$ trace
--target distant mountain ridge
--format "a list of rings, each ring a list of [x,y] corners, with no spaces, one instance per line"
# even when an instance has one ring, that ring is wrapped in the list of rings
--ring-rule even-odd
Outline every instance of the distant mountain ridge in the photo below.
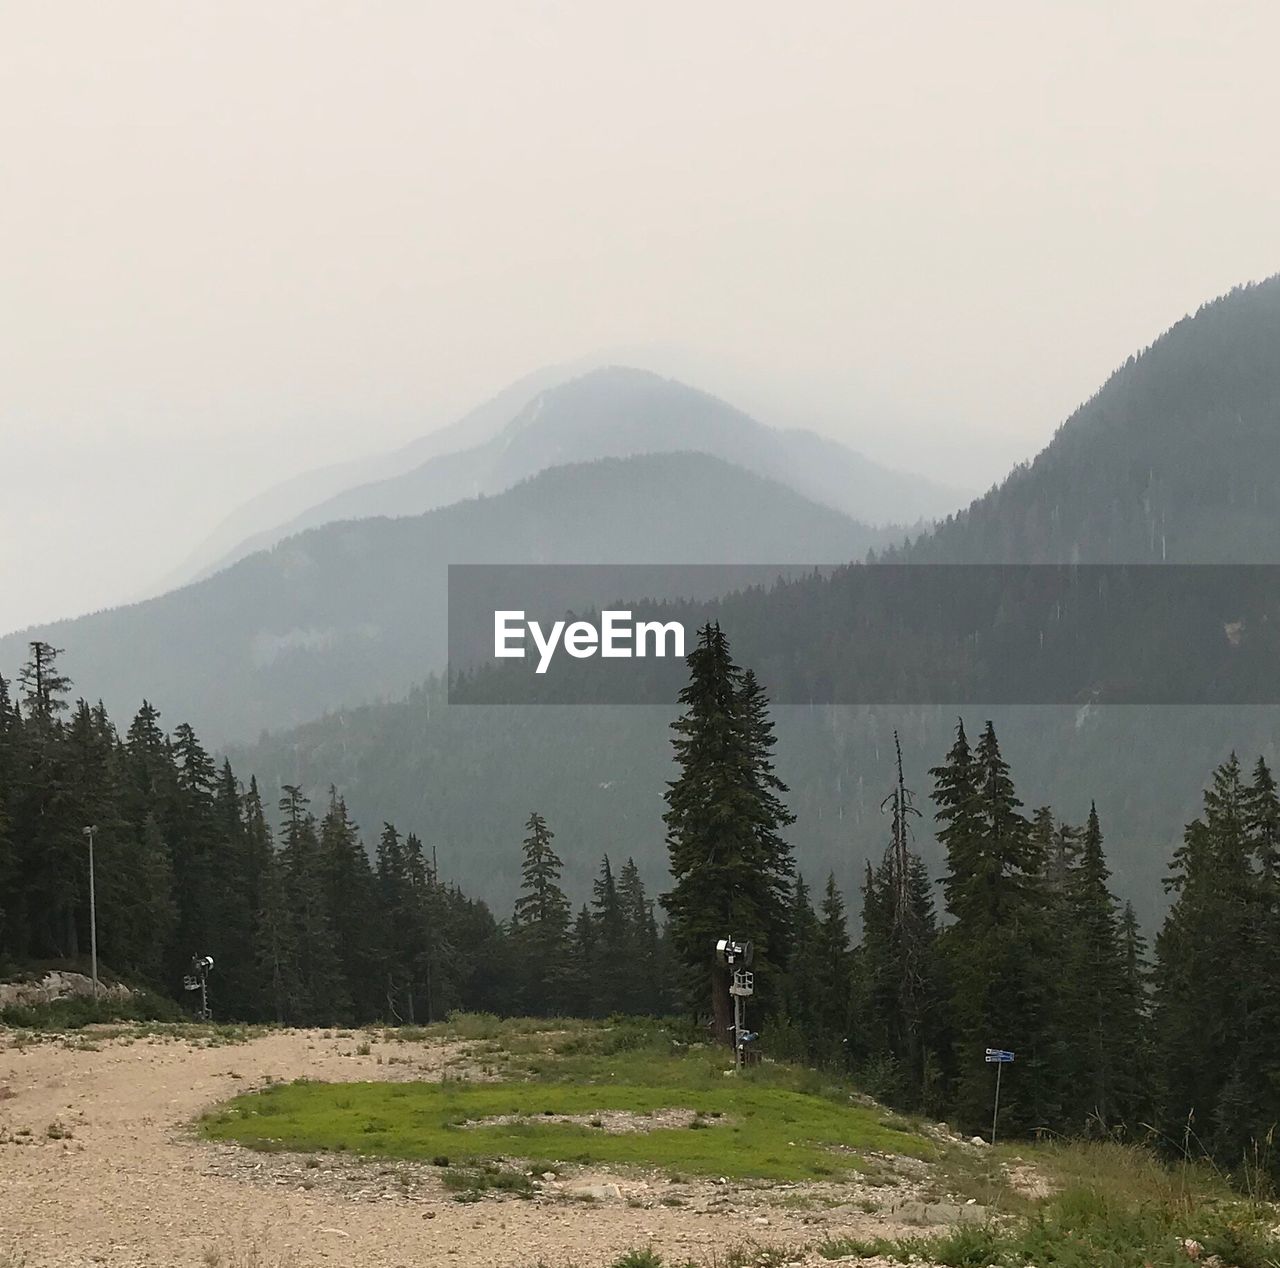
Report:
[[[877,557],[922,562],[1267,562],[1280,555],[1280,277],[1209,302],[1126,363],[1059,431],[1045,451],[963,512],[905,548],[883,549]],[[317,791],[334,779],[358,818],[390,817],[439,845],[443,867],[502,902],[516,885],[514,859],[520,821],[535,805],[550,821],[580,893],[603,841],[618,854],[633,853],[655,883],[663,876],[661,789],[671,774],[668,708],[445,707],[439,684],[427,684],[402,702],[355,710],[265,740],[237,757],[269,787],[293,781]],[[1261,752],[1274,767],[1280,758],[1280,708],[1082,706],[979,708],[810,706],[779,710],[778,764],[799,817],[792,832],[802,869],[811,880],[833,869],[847,893],[855,893],[864,860],[879,858],[888,833],[879,802],[890,789],[894,731],[902,736],[909,785],[923,797],[961,711],[972,728],[993,717],[1027,808],[1049,803],[1070,822],[1081,822],[1096,797],[1118,889],[1134,896],[1144,917],[1158,912],[1169,849],[1193,814],[1207,773],[1234,748],[1248,761]],[[770,657],[787,658],[786,631],[779,631],[757,664],[767,682]],[[734,605],[759,633],[774,627],[747,599]],[[920,846],[936,867],[939,856],[926,819]]]
[[[113,716],[131,716],[145,696],[161,703],[169,719],[191,721],[210,741],[221,742],[295,724],[335,708],[401,696],[445,663],[446,566],[451,563],[822,563],[860,557],[888,540],[888,531],[868,528],[781,485],[701,453],[667,453],[554,467],[496,496],[469,499],[419,516],[338,521],[306,531],[191,585],[147,601],[0,638],[0,673],[10,678],[25,659],[27,641],[38,637],[66,650],[65,666],[82,689],[104,700]]]
[[[564,464],[652,453],[691,451],[706,453],[788,486],[811,500],[838,510],[865,524],[910,526],[957,509],[966,496],[919,477],[880,466],[838,442],[801,430],[783,431],[769,427],[712,395],[647,371],[612,365],[531,392],[500,430],[470,447],[447,451],[437,447],[424,459],[406,470],[332,493],[291,517],[253,534],[205,569],[206,573],[303,530],[337,520],[420,514],[466,497],[497,494],[545,469]],[[519,394],[513,388],[500,399],[509,403]],[[496,412],[488,407],[483,419],[490,423]]]
[[[153,593],[161,593],[202,577],[252,551],[245,543],[271,534],[276,527],[346,489],[382,479],[445,453],[472,446],[495,435],[532,395],[560,381],[573,372],[572,366],[550,366],[528,373],[448,425],[430,431],[395,450],[299,473],[280,482],[234,509],[186,559],[153,587]]]

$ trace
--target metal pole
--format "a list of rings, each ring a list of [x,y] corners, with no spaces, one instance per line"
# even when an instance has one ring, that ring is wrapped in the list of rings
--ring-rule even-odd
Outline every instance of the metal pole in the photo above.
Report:
[[[742,996],[734,994],[734,1016],[735,1024],[734,1033],[735,1055],[735,1067],[740,1069],[743,1065],[742,1024]]]
[[[83,831],[88,840],[89,868],[89,886],[91,929],[91,966],[94,1001],[99,998],[99,986],[97,958],[96,910],[94,851],[94,837],[97,827],[94,825],[85,827]]]
[[[997,1073],[991,1137],[991,1143],[993,1147],[996,1142],[996,1134],[999,1103],[1000,1085],[1003,1062],[998,1060],[996,1063],[997,1067]]]

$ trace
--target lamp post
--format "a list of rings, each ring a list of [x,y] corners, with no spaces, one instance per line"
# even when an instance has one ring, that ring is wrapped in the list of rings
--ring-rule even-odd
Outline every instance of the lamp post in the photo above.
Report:
[[[98,825],[84,826],[82,831],[88,842],[89,879],[90,917],[91,951],[91,965],[94,1001],[99,998],[99,985],[97,961],[96,908],[94,855],[94,838]]]

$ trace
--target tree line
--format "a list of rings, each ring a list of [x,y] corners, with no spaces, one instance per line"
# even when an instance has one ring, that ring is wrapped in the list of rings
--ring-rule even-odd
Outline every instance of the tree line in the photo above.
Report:
[[[816,905],[782,840],[789,817],[771,759],[772,730],[762,692],[751,673],[735,665],[722,630],[709,624],[699,634],[674,739],[679,776],[668,789],[668,843],[674,884],[663,900],[690,999],[718,1018],[724,986],[709,957],[712,932],[754,936],[775,986],[759,999],[772,1052],[852,1072],[868,1090],[900,1106],[947,1118],[971,1132],[990,1128],[994,1084],[988,1048],[1016,1053],[1000,1099],[1003,1130],[1152,1138],[1167,1150],[1209,1154],[1225,1166],[1279,1165],[1268,1144],[1280,1115],[1280,809],[1275,779],[1261,757],[1248,775],[1234,754],[1216,770],[1165,882],[1172,901],[1150,956],[1133,909],[1111,890],[1101,817],[1092,803],[1083,823],[1070,823],[1046,806],[1026,812],[990,721],[972,742],[962,719],[943,762],[932,770],[931,809],[946,861],[940,884],[933,883],[912,841],[922,810],[903,780],[900,751],[885,804],[888,843],[877,866],[868,863],[861,888],[861,938],[852,944],[842,893],[830,876]]]
[[[603,858],[588,901],[573,911],[550,825],[535,811],[524,826],[521,893],[506,919],[441,878],[430,849],[388,823],[368,850],[336,789],[314,810],[298,787],[285,784],[276,805],[209,756],[186,723],[167,733],[147,702],[120,736],[100,704],[70,703],[55,649],[37,642],[15,685],[0,680],[0,964],[82,957],[87,944],[88,902],[84,826],[95,825],[98,930],[103,962],[123,978],[178,994],[192,955],[212,954],[215,1017],[306,1024],[429,1022],[455,1009],[594,1016],[683,1011],[706,1022],[708,1038],[731,1039],[726,977],[710,954],[717,936],[751,937],[758,977],[749,1020],[769,1053],[845,1070],[883,1099],[982,1131],[990,1124],[992,1073],[984,1049],[1013,1049],[1017,1058],[1002,1086],[1002,1131],[1153,1136],[1171,1150],[1205,1151],[1230,1167],[1266,1139],[1280,1112],[1280,795],[1264,760],[1246,772],[1234,755],[1218,768],[1169,868],[1170,909],[1150,951],[1131,908],[1113,893],[1097,807],[1075,823],[1047,808],[1025,809],[991,723],[971,737],[961,720],[924,804],[895,767],[887,776],[885,852],[862,878],[857,943],[834,876],[814,896],[785,841],[791,817],[773,759],[775,736],[761,684],[734,662],[725,633],[712,624],[700,632],[673,731],[676,777],[667,786],[665,822],[672,885],[654,904],[633,861]],[[947,861],[940,881],[931,879],[913,840],[930,813]]]
[[[90,912],[86,827],[94,827],[97,930],[104,970],[180,998],[193,956],[213,956],[210,990],[214,1018],[304,1025],[369,1022],[423,1023],[460,1008],[504,1013],[664,1013],[674,1004],[665,991],[665,942],[635,862],[603,859],[592,899],[571,923],[550,830],[532,815],[524,848],[526,888],[508,920],[440,877],[433,855],[418,837],[385,823],[370,851],[334,788],[323,806],[313,809],[299,787],[285,784],[273,805],[253,778],[241,782],[228,762],[217,765],[186,722],[166,733],[156,707],[146,701],[121,736],[101,705],[67,701],[71,683],[58,666],[58,650],[38,641],[14,685],[0,677],[0,967],[82,959],[88,950]]]

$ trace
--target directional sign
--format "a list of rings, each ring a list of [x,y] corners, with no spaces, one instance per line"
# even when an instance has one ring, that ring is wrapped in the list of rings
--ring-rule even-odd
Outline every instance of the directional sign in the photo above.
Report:
[[[989,1063],[1008,1063],[1015,1061],[1015,1054],[1011,1051],[987,1048],[986,1051],[985,1060]]]

